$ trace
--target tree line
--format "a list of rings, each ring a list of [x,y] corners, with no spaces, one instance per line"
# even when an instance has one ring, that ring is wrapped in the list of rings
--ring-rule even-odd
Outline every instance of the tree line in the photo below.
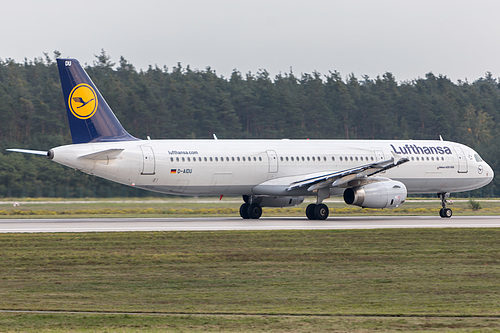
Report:
[[[500,117],[500,82],[489,73],[473,82],[463,81],[454,82],[443,75],[426,74],[423,78],[400,82],[389,72],[373,78],[366,76],[359,78],[352,74],[343,77],[337,70],[324,74],[316,72],[297,75],[291,71],[272,76],[265,70],[244,74],[234,69],[230,77],[219,76],[210,66],[200,71],[178,65],[172,68],[151,66],[146,70],[138,70],[122,56],[116,64],[103,50],[86,70],[128,132],[139,138],[211,138],[214,133],[220,138],[365,139],[438,139],[440,135],[447,140],[460,142],[472,147],[496,170],[500,170],[500,150],[496,145],[500,138],[497,124]],[[77,197],[143,196],[152,194],[84,175],[36,156],[27,156],[5,152],[5,148],[25,148],[47,150],[55,146],[72,143],[55,59],[61,54],[56,51],[53,58],[48,55],[19,63],[11,59],[0,60],[0,197],[46,196]],[[495,180],[492,184],[471,194],[477,196],[500,196],[499,181]]]

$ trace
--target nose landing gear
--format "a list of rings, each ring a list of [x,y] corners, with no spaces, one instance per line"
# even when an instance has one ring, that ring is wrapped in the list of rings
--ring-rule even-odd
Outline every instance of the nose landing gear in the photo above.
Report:
[[[448,204],[447,198],[449,198],[450,193],[438,193],[438,197],[442,200],[441,201],[442,208],[441,208],[439,213],[440,217],[445,218],[451,218],[452,216],[452,211],[451,209],[446,207],[447,202]]]

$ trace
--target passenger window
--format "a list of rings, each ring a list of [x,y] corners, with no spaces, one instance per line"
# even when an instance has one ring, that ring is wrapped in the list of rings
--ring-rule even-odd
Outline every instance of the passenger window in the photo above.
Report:
[[[176,157],[176,161],[179,162],[179,157]]]
[[[173,156],[172,158],[171,156],[170,161],[173,162],[174,160]]]

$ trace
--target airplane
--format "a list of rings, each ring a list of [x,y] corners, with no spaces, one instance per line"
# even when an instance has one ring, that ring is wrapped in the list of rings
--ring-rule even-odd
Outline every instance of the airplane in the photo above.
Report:
[[[6,149],[15,152],[45,155],[51,160],[71,168],[129,186],[168,194],[206,196],[221,195],[237,195],[243,198],[239,216],[245,219],[259,219],[262,214],[262,207],[285,207],[300,205],[307,196],[316,197],[316,202],[308,205],[305,212],[309,220],[325,220],[329,215],[329,208],[322,202],[331,196],[343,196],[345,203],[366,208],[395,208],[404,203],[409,193],[436,193],[441,200],[440,217],[450,218],[453,212],[447,205],[450,193],[477,189],[490,183],[495,175],[492,168],[470,147],[454,142],[439,140],[220,140],[214,134],[214,139],[189,140],[143,140],[132,136],[123,127],[77,59],[56,59],[73,143],[45,151],[18,149]]]

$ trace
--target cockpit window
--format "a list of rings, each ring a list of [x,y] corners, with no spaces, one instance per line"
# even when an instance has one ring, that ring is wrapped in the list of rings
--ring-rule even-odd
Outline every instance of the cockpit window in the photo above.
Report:
[[[474,154],[474,156],[477,162],[483,162],[483,161],[479,155],[478,154]]]

